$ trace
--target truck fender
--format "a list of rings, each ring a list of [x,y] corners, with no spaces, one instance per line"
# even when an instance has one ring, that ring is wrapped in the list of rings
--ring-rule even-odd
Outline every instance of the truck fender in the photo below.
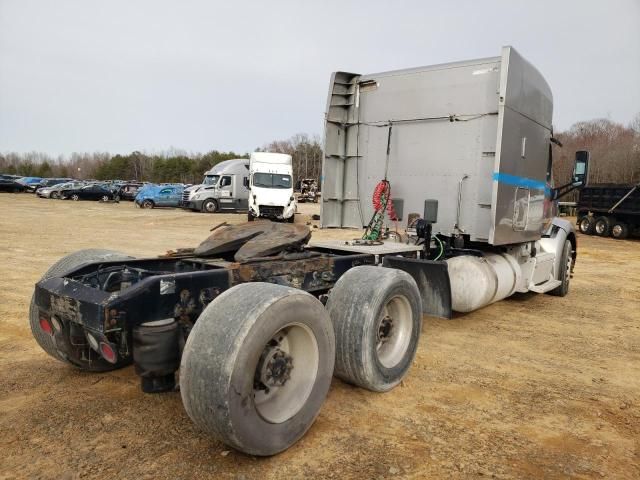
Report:
[[[545,251],[552,251],[556,253],[554,261],[554,274],[557,275],[560,270],[561,254],[566,240],[570,241],[572,249],[572,259],[571,272],[573,272],[577,257],[577,239],[574,225],[570,222],[564,219],[557,217],[553,217],[551,225],[546,233],[540,241]]]

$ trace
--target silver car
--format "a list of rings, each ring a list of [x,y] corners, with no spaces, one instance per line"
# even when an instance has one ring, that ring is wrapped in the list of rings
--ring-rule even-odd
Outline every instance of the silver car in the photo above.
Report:
[[[42,198],[50,198],[57,199],[61,198],[61,192],[64,190],[68,190],[80,188],[84,185],[84,182],[78,181],[72,181],[51,186],[39,189],[36,192],[37,195]]]

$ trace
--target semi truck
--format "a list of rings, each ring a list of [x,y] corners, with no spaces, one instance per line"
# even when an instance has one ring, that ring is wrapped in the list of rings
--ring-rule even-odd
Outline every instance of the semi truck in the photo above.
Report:
[[[296,208],[296,201],[294,195],[292,177],[292,155],[266,152],[253,152],[250,157],[250,190],[248,220],[252,221],[256,218],[266,218],[279,221],[287,221],[293,224]]]
[[[181,203],[181,207],[189,210],[210,213],[215,213],[221,211],[247,211],[249,194],[248,180],[249,172],[249,159],[232,159],[218,163],[210,170],[205,172],[202,184],[192,186],[184,190]]]
[[[566,191],[583,186],[588,174],[588,154],[577,153],[574,178],[555,189],[551,179],[552,95],[541,74],[509,46],[497,57],[377,74],[334,73],[331,78],[325,122],[321,225],[325,227],[363,227],[380,206],[372,207],[367,203],[379,179],[385,182],[381,204],[401,198],[412,215],[393,217],[406,228],[405,241],[313,241],[308,226],[259,220],[232,226],[221,224],[198,246],[179,249],[157,257],[135,258],[120,252],[93,249],[72,253],[55,263],[35,286],[28,318],[36,341],[52,358],[85,371],[103,372],[134,364],[145,393],[176,390],[176,373],[179,369],[179,390],[186,413],[198,427],[237,450],[254,455],[273,455],[290,447],[311,427],[329,390],[332,376],[375,393],[390,391],[407,377],[419,343],[423,315],[452,318],[452,311],[468,312],[518,292],[530,291],[566,295],[577,253],[576,235],[571,223],[552,217],[552,203]]]
[[[589,235],[594,234],[603,237],[610,236],[617,239],[623,239],[640,232],[640,183],[638,184],[593,184],[581,190],[577,204],[577,225],[580,232]]]

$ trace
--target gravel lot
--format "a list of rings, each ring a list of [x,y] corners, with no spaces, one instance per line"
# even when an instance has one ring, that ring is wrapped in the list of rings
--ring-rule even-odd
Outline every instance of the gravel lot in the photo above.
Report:
[[[300,442],[284,453],[268,459],[254,458],[230,450],[197,430],[183,411],[179,394],[143,395],[132,367],[106,374],[86,374],[65,366],[46,356],[32,339],[26,318],[33,285],[50,264],[69,252],[88,247],[115,249],[135,255],[155,255],[172,248],[196,246],[219,221],[242,222],[245,215],[207,215],[171,209],[139,210],[130,203],[114,204],[45,200],[26,194],[0,194],[0,478],[185,478],[555,478],[640,478],[640,242],[580,236],[577,264],[569,295],[564,298],[533,294],[519,295],[477,311],[448,320],[425,318],[422,337],[415,364],[401,386],[386,394],[369,393],[335,380],[317,422]],[[355,231],[314,231],[314,237],[353,238]],[[302,212],[318,211],[318,205],[301,205]],[[309,215],[299,215],[297,222],[308,222]]]

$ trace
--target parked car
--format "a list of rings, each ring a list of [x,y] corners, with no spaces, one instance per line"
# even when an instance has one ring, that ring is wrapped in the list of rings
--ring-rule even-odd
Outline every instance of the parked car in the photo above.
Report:
[[[143,208],[166,207],[179,207],[181,201],[184,188],[182,185],[148,185],[140,189],[134,200],[136,206]]]
[[[72,182],[61,183],[48,187],[40,188],[36,191],[36,195],[42,198],[50,198],[57,199],[61,198],[61,192],[67,190],[72,190],[79,189],[85,185],[85,183],[80,181],[70,181]]]
[[[129,183],[126,183],[120,186],[119,195],[121,200],[134,201],[137,194],[143,188],[144,184],[139,182],[133,182]]]
[[[46,178],[41,181],[37,186],[36,184],[35,192],[37,193],[40,189],[50,187],[67,182],[71,181],[73,179],[67,178]]]
[[[22,177],[16,180],[16,181],[21,184],[25,186],[26,191],[33,193],[36,189],[37,187],[43,179],[44,178],[38,177]]]
[[[18,193],[23,192],[27,189],[24,185],[14,180],[6,178],[2,178],[0,181],[0,192],[5,192]]]
[[[93,185],[88,185],[78,188],[60,191],[61,198],[70,199],[75,201],[82,200],[96,200],[100,201],[119,200],[119,196],[106,186],[99,184],[91,184]]]

